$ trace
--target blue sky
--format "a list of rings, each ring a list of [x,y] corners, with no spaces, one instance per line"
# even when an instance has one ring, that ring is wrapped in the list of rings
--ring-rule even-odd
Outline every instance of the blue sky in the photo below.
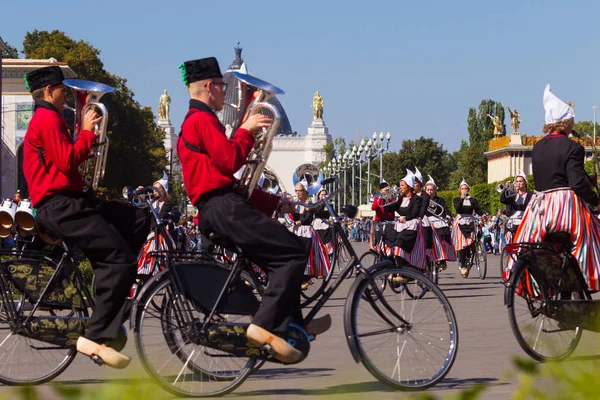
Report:
[[[26,31],[59,29],[74,39],[83,39],[101,50],[101,57],[107,70],[127,79],[137,101],[156,110],[159,97],[166,88],[172,97],[171,118],[178,130],[187,107],[188,98],[177,67],[182,61],[216,55],[223,70],[231,63],[236,42],[240,40],[246,65],[253,74],[282,88],[287,93],[280,97],[294,130],[304,134],[312,119],[312,95],[319,89],[325,101],[324,119],[334,137],[344,137],[349,140],[370,136],[376,131],[392,132],[391,148],[397,150],[405,138],[432,137],[450,150],[458,149],[461,139],[467,139],[466,118],[469,106],[477,106],[482,98],[491,98],[518,110],[522,117],[521,131],[526,134],[540,134],[544,119],[542,96],[544,85],[551,82],[554,93],[564,100],[576,102],[576,120],[592,120],[592,104],[599,103],[599,20],[600,2],[596,1],[396,1],[261,1],[181,2],[153,1],[52,2],[34,0],[5,3],[0,6],[0,37],[20,50]]]

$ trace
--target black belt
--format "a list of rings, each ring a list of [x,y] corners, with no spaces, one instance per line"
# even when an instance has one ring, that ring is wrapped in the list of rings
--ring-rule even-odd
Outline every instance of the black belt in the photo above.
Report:
[[[215,197],[230,193],[241,194],[236,190],[232,187],[224,187],[226,188],[221,188],[210,191],[202,195],[201,199],[194,206],[199,210],[205,207],[208,201]]]
[[[85,192],[57,192],[46,196],[39,201],[35,206],[36,209],[38,209],[42,206],[50,202],[55,199],[62,197],[73,198],[90,198],[92,197],[89,193]]]

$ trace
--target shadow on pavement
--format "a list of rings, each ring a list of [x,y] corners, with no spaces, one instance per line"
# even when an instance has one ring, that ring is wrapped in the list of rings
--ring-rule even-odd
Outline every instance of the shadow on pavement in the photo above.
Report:
[[[268,369],[262,369],[253,374],[249,379],[286,379],[309,378],[314,378],[331,376],[335,369],[331,368],[272,368]]]
[[[475,294],[473,295],[464,295],[446,296],[446,297],[450,299],[455,298],[462,298],[481,297],[486,297],[495,296],[492,294]]]
[[[239,391],[234,394],[238,397],[248,396],[285,395],[322,396],[326,395],[345,394],[377,392],[390,392],[407,393],[395,389],[380,382],[377,381],[373,382],[366,382],[346,384],[328,387],[321,389],[309,389],[289,388],[291,389],[280,388],[247,392],[243,392]],[[495,378],[483,378],[461,379],[446,378],[429,390],[442,390],[465,389],[480,384],[488,386],[494,386],[507,385],[509,382],[495,382],[499,380]]]

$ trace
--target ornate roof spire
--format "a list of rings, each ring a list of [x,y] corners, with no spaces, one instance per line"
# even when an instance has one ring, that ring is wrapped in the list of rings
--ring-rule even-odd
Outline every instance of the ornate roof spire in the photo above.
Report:
[[[237,45],[234,49],[235,54],[234,57],[232,64],[229,66],[229,70],[239,70],[241,67],[243,63],[243,59],[241,54],[243,49],[240,47],[240,43],[238,40]]]

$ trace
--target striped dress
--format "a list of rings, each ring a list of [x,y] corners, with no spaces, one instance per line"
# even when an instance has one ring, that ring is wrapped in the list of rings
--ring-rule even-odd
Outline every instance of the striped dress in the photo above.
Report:
[[[426,263],[426,248],[425,237],[421,222],[418,218],[420,214],[422,200],[417,194],[409,198],[403,198],[390,207],[394,209],[400,216],[406,218],[405,222],[398,221],[393,225],[386,225],[384,233],[384,246],[383,250],[386,255],[400,257],[407,261],[411,265],[421,269],[425,269]]]
[[[456,252],[465,249],[476,241],[476,226],[475,224],[477,220],[473,215],[474,210],[479,215],[483,215],[484,211],[480,208],[476,199],[472,198],[462,199],[464,198],[455,198],[453,201],[455,209],[459,218],[454,220],[452,232],[452,239],[454,243]]]
[[[536,193],[535,197],[531,200],[513,240],[514,243],[527,242],[540,242],[544,240],[547,234],[554,232],[569,232],[572,243],[572,254],[578,262],[588,285],[591,290],[600,290],[599,278],[600,274],[600,221],[590,211],[586,203],[569,188],[558,188]],[[510,259],[509,267],[510,269],[514,261]]]

